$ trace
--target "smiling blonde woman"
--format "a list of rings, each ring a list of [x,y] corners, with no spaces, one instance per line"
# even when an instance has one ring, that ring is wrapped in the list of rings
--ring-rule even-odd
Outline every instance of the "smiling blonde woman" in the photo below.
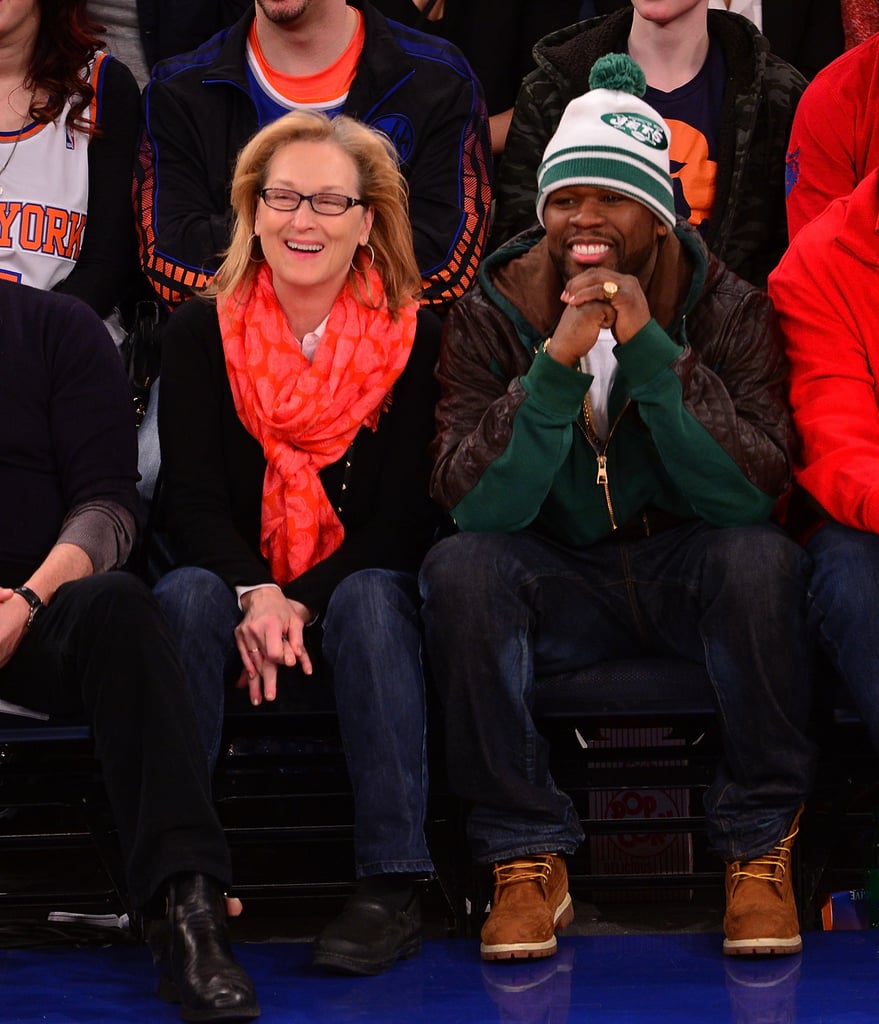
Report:
[[[423,834],[427,776],[423,768],[424,701],[421,675],[397,679],[401,698],[381,705],[371,699],[370,672],[397,672],[391,648],[407,631],[387,625],[374,604],[344,598],[367,575],[381,604],[409,586],[436,529],[436,512],[427,495],[439,321],[418,306],[419,279],[406,206],[406,190],[391,143],[381,134],[348,118],[295,111],[259,132],[239,155],[232,187],[234,222],[231,245],[211,288],[211,301],[192,300],[172,315],[164,342],[159,420],[165,481],[162,501],[172,542],[183,565],[160,581],[156,590],[175,631],[211,766],[218,752],[227,681],[235,680],[254,706],[273,701],[317,671],[322,657],[330,661],[356,803],[357,875],[394,894],[372,917],[372,931],[354,953],[328,965],[370,974],[417,949],[421,927],[415,912],[395,917],[398,902],[414,903],[413,878],[433,871]],[[406,922],[389,947],[374,951],[374,940],[387,941],[389,918]],[[366,782],[385,766],[387,779],[405,781],[379,786]],[[308,627],[321,617],[322,635]]]

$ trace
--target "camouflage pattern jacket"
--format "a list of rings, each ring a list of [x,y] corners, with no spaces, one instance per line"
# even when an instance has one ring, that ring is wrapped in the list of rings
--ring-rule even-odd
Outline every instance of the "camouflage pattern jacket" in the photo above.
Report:
[[[769,52],[769,43],[748,19],[726,12],[708,11],[709,33],[720,42],[727,65],[728,77],[720,139],[715,201],[706,241],[710,249],[738,275],[761,288],[788,245],[785,206],[785,155],[795,109],[806,83],[798,71]],[[497,205],[490,247],[494,248],[535,223],[536,178],[540,160],[568,102],[587,90],[591,67],[601,55],[623,49],[631,27],[632,7],[563,29],[544,37],[533,50],[538,68],[523,80],[500,168],[496,192]]]

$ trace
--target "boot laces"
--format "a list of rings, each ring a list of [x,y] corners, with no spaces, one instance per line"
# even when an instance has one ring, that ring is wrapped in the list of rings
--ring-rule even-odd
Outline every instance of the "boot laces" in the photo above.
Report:
[[[496,864],[493,869],[496,884],[498,888],[527,881],[535,881],[545,887],[552,872],[552,858],[548,856],[532,858],[523,858]]]
[[[781,886],[790,861],[791,849],[790,844],[798,833],[798,826],[770,851],[764,855],[742,864],[739,869],[733,872],[733,878],[749,878],[769,881]]]

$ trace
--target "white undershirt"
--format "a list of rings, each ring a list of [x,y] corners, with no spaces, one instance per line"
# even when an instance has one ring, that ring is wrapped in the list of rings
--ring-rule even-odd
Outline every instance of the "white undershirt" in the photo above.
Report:
[[[731,0],[728,6],[723,0],[709,0],[709,9],[720,10],[725,10],[742,15],[752,21],[761,32],[763,31],[762,12],[762,0]]]
[[[600,331],[595,345],[580,361],[582,371],[593,375],[593,380],[588,392],[590,415],[593,430],[601,439],[606,439],[609,431],[608,404],[610,394],[618,367],[613,351],[616,341],[610,329],[605,328]]]

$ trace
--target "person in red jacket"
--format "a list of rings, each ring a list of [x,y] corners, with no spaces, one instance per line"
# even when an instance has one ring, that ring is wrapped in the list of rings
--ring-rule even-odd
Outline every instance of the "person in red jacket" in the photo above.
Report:
[[[794,476],[800,491],[794,498],[794,508],[801,503],[806,512],[804,538],[814,563],[811,587],[811,613],[822,646],[849,688],[878,750],[879,744],[879,674],[876,667],[879,648],[879,623],[874,612],[879,600],[879,325],[876,291],[879,282],[879,172],[876,168],[848,196],[833,202],[822,214],[801,230],[769,281],[769,292],[777,308],[790,360],[790,393],[794,422],[802,441]]]
[[[793,239],[804,225],[820,214],[832,200],[849,194],[879,161],[879,33],[835,60],[814,78],[802,95],[793,120],[786,161],[786,201],[789,237]]]

